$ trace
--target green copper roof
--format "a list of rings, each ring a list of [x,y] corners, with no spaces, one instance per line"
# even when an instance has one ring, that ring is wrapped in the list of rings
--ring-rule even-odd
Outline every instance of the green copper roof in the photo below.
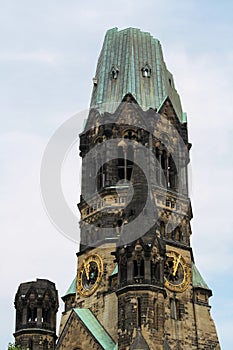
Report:
[[[116,345],[112,339],[103,327],[89,309],[80,309],[76,308],[74,309],[73,309],[78,316],[85,325],[87,327],[94,337],[102,347],[105,350],[112,350],[117,349]]]
[[[198,288],[196,287],[207,289],[209,289],[208,285],[206,283],[200,273],[195,265],[196,264],[192,264],[192,279],[193,287],[194,287]]]
[[[184,118],[179,96],[175,88],[172,74],[168,70],[164,61],[160,42],[156,39],[152,37],[150,33],[140,31],[139,29],[129,28],[119,31],[116,27],[107,31],[98,61],[90,107],[97,108],[102,112],[114,112],[126,94],[131,93],[142,109],[146,110],[151,107],[159,109],[166,98],[169,97],[180,121],[183,122]],[[143,76],[143,70],[147,70],[146,75],[148,76]]]
[[[76,294],[76,277],[75,277],[67,291],[64,296],[64,297],[72,294]]]

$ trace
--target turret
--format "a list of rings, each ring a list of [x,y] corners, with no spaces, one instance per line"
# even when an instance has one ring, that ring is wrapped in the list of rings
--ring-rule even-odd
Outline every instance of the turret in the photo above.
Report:
[[[16,324],[14,336],[17,344],[21,346],[22,350],[40,350],[55,349],[56,333],[56,315],[58,308],[58,294],[54,283],[44,279],[37,279],[36,281],[21,283],[15,297],[16,319]]]

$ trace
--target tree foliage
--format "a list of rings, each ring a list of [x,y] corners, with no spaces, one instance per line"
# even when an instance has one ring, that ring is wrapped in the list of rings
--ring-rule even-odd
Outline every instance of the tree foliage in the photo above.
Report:
[[[9,343],[8,346],[8,350],[21,350],[21,347],[18,345],[13,344],[15,343]]]

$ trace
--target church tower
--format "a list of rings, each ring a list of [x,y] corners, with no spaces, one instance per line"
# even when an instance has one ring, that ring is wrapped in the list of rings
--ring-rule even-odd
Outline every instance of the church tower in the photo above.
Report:
[[[58,308],[58,294],[54,283],[44,279],[37,279],[36,281],[21,283],[15,297],[16,319],[16,324],[14,336],[15,338],[16,344],[21,346],[22,350],[55,350],[56,334],[56,316]]]
[[[80,229],[81,235],[77,275],[63,299],[65,303],[65,310],[62,317],[58,342],[56,349],[63,350],[86,349],[91,345],[94,349],[145,350],[197,350],[220,349],[215,326],[210,314],[209,297],[213,294],[200,274],[195,264],[192,248],[190,244],[192,211],[188,190],[188,175],[189,153],[191,146],[188,139],[187,118],[182,108],[172,75],[168,70],[164,61],[160,42],[148,33],[132,28],[119,31],[116,27],[107,32],[97,65],[96,75],[93,79],[93,90],[89,115],[83,132],[80,136],[80,154],[82,158],[82,194],[78,205],[81,215]]]

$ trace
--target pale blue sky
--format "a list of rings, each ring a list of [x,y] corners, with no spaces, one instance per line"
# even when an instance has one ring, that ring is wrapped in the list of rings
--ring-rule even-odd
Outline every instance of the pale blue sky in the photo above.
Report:
[[[20,282],[44,277],[56,282],[60,296],[64,293],[75,274],[77,245],[64,238],[51,224],[44,210],[40,195],[39,179],[41,158],[47,142],[59,125],[75,113],[88,107],[97,60],[106,30],[113,27],[121,29],[131,26],[147,31],[160,40],[168,69],[173,73],[177,89],[181,97],[183,108],[188,114],[190,141],[193,145],[191,152],[191,194],[194,216],[192,224],[193,233],[192,240],[195,262],[215,295],[211,298],[212,311],[223,350],[232,350],[233,308],[232,291],[233,287],[232,182],[233,159],[232,154],[232,142],[233,120],[231,103],[233,95],[233,4],[232,0],[214,1],[129,0],[125,1],[58,1],[0,0],[0,90],[1,142],[0,155],[2,170],[0,175],[1,183],[1,228],[3,243],[1,247],[1,285],[0,348],[5,350],[14,330],[14,317],[13,298]],[[79,183],[79,169],[78,152],[73,148],[64,167],[64,191],[70,206],[75,210],[75,205],[78,201]],[[60,311],[64,308],[61,302]]]

